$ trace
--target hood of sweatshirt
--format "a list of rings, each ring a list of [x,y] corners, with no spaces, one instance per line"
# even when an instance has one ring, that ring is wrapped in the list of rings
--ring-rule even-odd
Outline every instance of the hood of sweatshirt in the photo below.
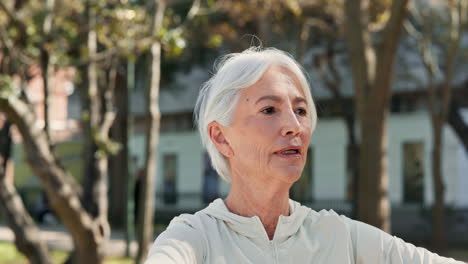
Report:
[[[250,239],[266,242],[270,242],[265,229],[258,216],[248,217],[244,217],[230,212],[222,199],[218,198],[207,207],[201,211],[209,216],[225,222],[225,224],[235,232]],[[274,236],[272,241],[275,242],[281,243],[285,241],[291,236],[297,233],[299,229],[303,224],[308,215],[313,211],[310,208],[303,206],[299,203],[290,199],[289,201],[290,211],[290,215],[286,216],[280,215],[278,221]]]

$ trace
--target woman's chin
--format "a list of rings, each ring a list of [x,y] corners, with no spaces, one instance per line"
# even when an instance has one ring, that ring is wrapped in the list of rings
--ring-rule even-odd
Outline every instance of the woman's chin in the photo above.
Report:
[[[288,182],[294,183],[295,182],[301,177],[302,173],[302,168],[297,167],[293,166],[288,166],[290,167],[281,168],[276,170],[276,174],[279,175],[277,176]]]

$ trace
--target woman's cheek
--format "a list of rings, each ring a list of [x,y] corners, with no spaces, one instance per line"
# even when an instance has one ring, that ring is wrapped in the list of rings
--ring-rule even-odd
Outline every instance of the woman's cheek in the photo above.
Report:
[[[258,144],[258,142],[253,142],[252,146],[251,153],[255,153],[255,156],[253,161],[256,162],[261,161],[263,159],[264,153],[263,149],[262,149],[261,145]]]
[[[256,126],[259,136],[260,134],[261,139],[265,139],[263,138],[276,134],[280,129],[279,121],[272,118],[268,120],[262,120],[256,124],[257,128]]]

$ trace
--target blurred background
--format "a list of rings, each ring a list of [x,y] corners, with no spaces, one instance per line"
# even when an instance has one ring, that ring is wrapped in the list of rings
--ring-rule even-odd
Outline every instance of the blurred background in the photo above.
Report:
[[[143,263],[152,242],[175,215],[197,212],[215,199],[227,195],[230,187],[218,177],[201,142],[192,118],[199,87],[216,71],[213,65],[219,56],[255,46],[274,47],[287,51],[301,64],[308,75],[319,118],[309,149],[308,160],[301,179],[291,189],[290,197],[316,210],[329,209],[376,226],[407,241],[445,255],[468,261],[468,1],[460,0],[193,0],[111,0],[59,1],[1,0],[0,8],[0,263]]]

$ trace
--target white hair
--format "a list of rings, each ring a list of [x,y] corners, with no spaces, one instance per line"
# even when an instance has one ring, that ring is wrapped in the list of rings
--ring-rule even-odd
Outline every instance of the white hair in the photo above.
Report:
[[[299,81],[307,102],[309,115],[311,122],[311,133],[314,131],[317,120],[315,105],[312,98],[309,85],[304,71],[300,65],[293,59],[291,55],[283,51],[273,48],[264,49],[257,47],[252,47],[240,53],[232,53],[221,57],[215,64],[215,74],[206,82],[202,86],[195,107],[195,120],[197,123],[202,142],[208,152],[213,167],[224,180],[229,183],[231,180],[230,170],[226,159],[217,149],[211,140],[209,135],[208,126],[212,121],[216,121],[224,126],[230,125],[231,121],[239,96],[241,89],[249,87],[259,81],[268,68],[272,65],[280,66],[288,69],[297,77]]]

